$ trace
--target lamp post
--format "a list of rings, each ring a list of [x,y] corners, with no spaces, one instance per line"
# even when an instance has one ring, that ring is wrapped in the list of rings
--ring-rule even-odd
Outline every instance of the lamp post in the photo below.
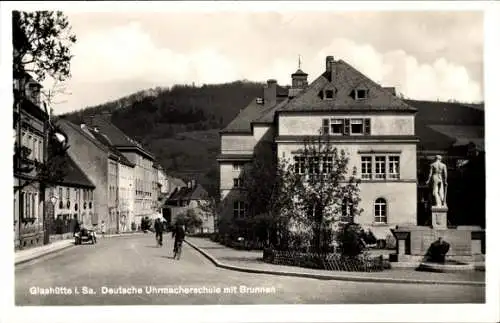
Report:
[[[55,207],[58,199],[56,196],[52,195],[49,199],[50,204],[46,205],[49,207],[44,207],[44,217],[43,221],[44,227],[44,244],[46,244],[50,243],[50,231],[55,212]]]

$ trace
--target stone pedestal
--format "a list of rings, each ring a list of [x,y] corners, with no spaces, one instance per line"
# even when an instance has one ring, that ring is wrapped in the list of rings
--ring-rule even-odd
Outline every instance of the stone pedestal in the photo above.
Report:
[[[436,206],[432,206],[431,208],[432,216],[432,228],[437,229],[446,229],[447,227],[447,215],[448,209],[446,206],[440,207]]]
[[[440,237],[451,245],[445,259],[469,262],[481,257],[485,252],[484,244],[485,236],[484,230],[479,227],[465,226],[452,229],[446,228],[435,228],[433,222],[433,227],[417,226],[400,226],[395,229],[391,230],[398,242],[397,255],[398,261],[409,262],[418,262],[423,261],[430,245]]]

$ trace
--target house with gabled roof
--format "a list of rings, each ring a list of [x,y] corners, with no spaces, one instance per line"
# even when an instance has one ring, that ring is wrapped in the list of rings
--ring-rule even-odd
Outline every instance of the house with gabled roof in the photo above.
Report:
[[[61,180],[55,183],[51,183],[50,187],[46,188],[46,196],[50,199],[54,199],[55,203],[53,207],[53,217],[47,217],[47,226],[52,240],[65,237],[71,239],[73,232],[72,224],[71,220],[76,217],[77,220],[81,222],[84,227],[91,228],[93,223],[98,221],[91,219],[95,217],[95,210],[94,195],[95,185],[78,165],[73,158],[66,154],[54,157],[54,161],[59,165],[64,176]]]
[[[95,186],[93,198],[92,212],[87,213],[88,218],[83,219],[84,225],[98,226],[103,220],[109,232],[116,232],[118,228],[117,220],[113,213],[114,209],[110,205],[115,205],[116,199],[114,188],[117,184],[115,173],[117,173],[116,166],[119,156],[109,147],[96,138],[92,130],[83,124],[77,125],[61,117],[57,122],[58,126],[68,135],[69,145],[68,155],[77,165]]]
[[[263,98],[257,98],[238,114],[221,133],[221,150],[218,160],[220,167],[220,193],[223,207],[221,218],[236,218],[246,216],[245,192],[240,177],[246,163],[252,162],[260,144],[266,142],[277,158],[285,158],[296,164],[296,171],[306,173],[308,163],[300,153],[305,137],[320,135],[320,131],[327,135],[335,147],[345,150],[350,159],[348,167],[350,174],[356,167],[360,178],[361,200],[360,207],[365,211],[351,220],[371,229],[381,240],[391,234],[389,229],[402,224],[416,224],[417,200],[417,147],[418,139],[415,134],[415,119],[416,109],[396,96],[395,89],[383,87],[370,79],[343,60],[336,60],[328,55],[325,62],[325,71],[310,84],[307,79],[308,75],[300,69],[291,75],[293,84],[286,94],[275,80],[269,80],[263,90]]]
[[[87,126],[91,129],[95,129],[107,139],[111,143],[112,147],[127,159],[131,164],[135,165],[133,172],[133,181],[132,189],[134,198],[133,211],[133,216],[129,219],[138,227],[141,219],[147,217],[152,218],[156,213],[157,201],[152,198],[156,187],[153,165],[155,161],[155,156],[140,144],[140,143],[126,135],[122,130],[117,127],[105,116],[89,116],[85,121]]]
[[[203,186],[194,180],[188,181],[186,186],[181,186],[174,189],[174,190],[165,202],[163,206],[163,215],[169,224],[173,224],[178,216],[188,210],[193,210],[199,217],[202,221],[202,224],[198,231],[192,233],[214,233],[215,221],[214,214],[212,214],[204,207],[209,199],[209,195]]]

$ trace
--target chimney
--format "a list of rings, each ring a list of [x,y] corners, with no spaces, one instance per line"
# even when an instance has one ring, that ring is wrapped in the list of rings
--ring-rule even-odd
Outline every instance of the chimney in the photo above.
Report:
[[[187,188],[190,189],[191,187],[192,181],[191,180],[187,182]]]
[[[274,79],[268,79],[267,84],[264,88],[264,104],[267,104],[272,105],[276,103],[277,89],[277,81]]]
[[[395,87],[383,87],[383,89],[390,93],[392,94],[390,95],[396,96],[396,91]]]
[[[80,125],[81,129],[85,129],[86,127],[85,123],[81,123]]]
[[[335,69],[334,58],[333,56],[328,56],[326,57],[325,68],[327,73],[329,73],[330,78],[330,82],[333,82],[335,73],[336,73]]]

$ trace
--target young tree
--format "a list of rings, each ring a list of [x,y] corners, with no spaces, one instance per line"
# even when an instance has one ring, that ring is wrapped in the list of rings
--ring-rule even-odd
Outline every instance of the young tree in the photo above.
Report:
[[[288,226],[289,212],[293,209],[291,195],[286,190],[286,183],[293,182],[292,173],[287,171],[287,163],[283,160],[278,160],[275,152],[270,143],[260,143],[256,148],[255,157],[251,163],[243,169],[243,173],[241,177],[244,186],[246,190],[246,195],[248,206],[248,215],[252,219],[251,223],[253,230],[258,231],[258,235],[260,239],[265,240],[267,244],[279,245]]]
[[[312,236],[311,244],[314,250],[320,252],[325,246],[325,235],[332,228],[334,223],[344,220],[343,216],[347,216],[349,222],[363,211],[359,207],[360,198],[359,193],[359,181],[356,177],[356,169],[352,169],[352,174],[347,178],[349,158],[345,151],[335,148],[326,134],[305,139],[303,148],[299,150],[298,154],[289,165],[287,172],[292,174],[285,185],[292,196],[293,208],[289,213],[292,217],[295,226],[309,229]]]
[[[178,224],[185,225],[187,231],[191,231],[193,229],[199,228],[202,226],[203,222],[202,220],[196,213],[193,209],[188,209],[187,211],[179,215],[176,219],[175,223],[176,225]]]
[[[48,76],[54,80],[54,88],[47,93],[45,102],[41,105],[49,119],[46,123],[47,145],[49,159],[41,161],[27,167],[23,162],[30,153],[30,149],[19,144],[15,146],[14,155],[14,173],[29,173],[36,169],[36,176],[31,180],[25,181],[14,188],[14,192],[36,181],[43,185],[61,180],[63,175],[61,169],[64,159],[60,158],[68,148],[66,135],[50,120],[51,114],[48,107],[54,103],[54,95],[63,91],[59,83],[70,77],[70,63],[71,59],[70,50],[71,45],[76,42],[76,38],[72,33],[67,19],[62,12],[43,11],[29,12],[14,11],[12,16],[13,44],[13,76],[16,83],[14,94],[15,128],[21,121],[20,109],[26,99],[26,83],[28,75],[35,75],[37,83],[43,82]]]

